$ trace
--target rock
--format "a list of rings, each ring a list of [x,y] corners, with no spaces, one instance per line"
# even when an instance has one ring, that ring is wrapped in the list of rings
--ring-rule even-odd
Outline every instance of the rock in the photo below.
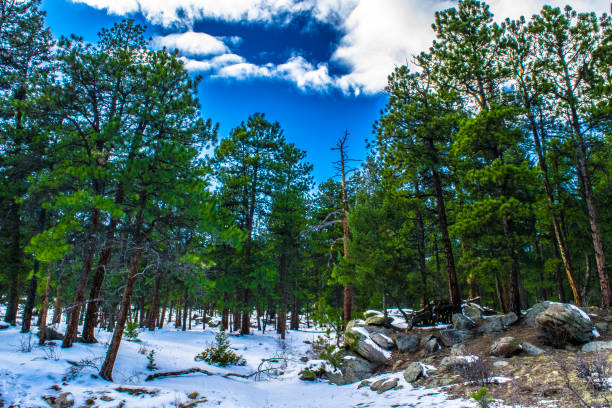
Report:
[[[501,316],[502,323],[505,329],[518,321],[518,317],[514,312],[510,312]]]
[[[394,379],[386,381],[378,387],[377,392],[378,394],[382,394],[384,392],[394,388],[398,385],[399,380],[398,378],[394,378]]]
[[[361,327],[365,326],[365,321],[360,319],[353,319],[348,322],[345,330],[347,331],[353,328],[354,327]]]
[[[479,326],[478,325],[477,331],[482,334],[486,334],[497,333],[504,331],[507,327],[513,324],[518,321],[518,317],[515,313],[511,312],[504,315],[500,315],[488,316],[484,318]]]
[[[450,347],[456,344],[461,343],[473,337],[472,333],[468,330],[454,329],[446,329],[439,332],[440,338],[442,342],[445,346]]]
[[[402,333],[398,333],[396,337],[395,342],[399,352],[403,353],[407,352],[409,353],[413,353],[417,351],[419,346],[419,338],[415,335],[409,335]]]
[[[599,322],[601,323],[595,323],[595,327],[597,330],[599,334],[603,335],[607,333],[608,331],[608,323],[604,322]]]
[[[340,367],[345,383],[348,384],[356,382],[370,377],[375,367],[368,361],[364,359],[357,356],[349,355],[344,357]]]
[[[432,353],[437,350],[442,348],[437,338],[433,338],[429,339],[424,345],[424,350],[428,353]]]
[[[526,322],[533,327],[537,327],[536,317],[540,314],[544,312],[553,302],[548,301],[545,301],[534,304],[531,308],[527,310],[524,317]]]
[[[565,340],[571,343],[581,344],[590,341],[594,336],[594,326],[589,317],[581,310],[575,306],[570,304],[552,303],[545,311],[536,316],[536,321],[539,328],[555,343],[561,344]]]
[[[406,369],[403,373],[403,377],[407,382],[411,383],[415,381],[423,375],[423,366],[421,363],[417,362],[412,362]]]
[[[478,305],[471,303],[467,303],[462,306],[462,310],[464,315],[476,323],[482,318],[482,310]]]
[[[450,352],[451,356],[458,356],[465,355],[467,354],[467,350],[464,344],[456,344],[451,347],[451,351]]]
[[[54,408],[68,408],[74,406],[75,403],[73,395],[69,392],[64,392],[59,395],[55,400],[52,406]]]
[[[502,320],[499,316],[489,316],[482,320],[481,324],[478,326],[477,331],[482,334],[487,334],[503,332],[504,328]]]
[[[364,380],[360,382],[357,388],[359,389],[365,387],[369,386],[371,383],[371,381],[369,380]]]
[[[451,369],[455,367],[464,365],[472,361],[473,357],[469,356],[450,356],[448,357],[444,357],[440,362],[439,367],[438,365],[439,370],[444,371]]]
[[[584,352],[599,351],[608,350],[612,350],[612,341],[595,341],[584,344],[580,350]]]
[[[372,316],[366,319],[365,323],[366,325],[379,326],[383,326],[388,324],[393,320],[390,318],[386,318],[382,315],[375,315],[377,316]]]
[[[499,339],[495,341],[491,347],[490,353],[495,356],[504,357],[509,357],[516,354],[520,353],[522,350],[521,346],[518,342],[514,337],[508,336]]]
[[[401,367],[404,363],[404,361],[402,360],[398,360],[393,364],[392,371],[393,372],[399,371]]]
[[[364,312],[364,317],[366,320],[370,317],[379,316],[383,316],[383,313],[375,310],[368,310]]]
[[[604,321],[608,322],[608,323],[612,322],[612,315],[607,316],[603,317]]]
[[[0,330],[8,329],[10,326],[9,324],[4,322],[0,322]]]
[[[544,354],[545,352],[544,350],[532,344],[527,342],[520,343],[524,352],[528,355],[533,356],[538,356]]]
[[[381,333],[373,333],[370,337],[377,345],[387,350],[388,350],[392,349],[395,345],[395,344],[392,339],[385,335]]]
[[[63,340],[65,336],[61,333],[55,330],[54,328],[47,326],[45,329],[45,340]]]
[[[307,356],[303,356],[298,359],[302,362],[307,362],[309,361],[309,357]]]
[[[453,314],[452,319],[453,326],[455,329],[468,330],[473,328],[476,326],[475,322],[471,319],[462,314]]]
[[[386,381],[387,381],[387,378],[383,378],[376,381],[370,385],[370,390],[375,391],[377,391],[380,386]]]
[[[510,365],[507,361],[502,360],[498,360],[493,363],[493,366],[497,368],[501,368],[506,367]]]

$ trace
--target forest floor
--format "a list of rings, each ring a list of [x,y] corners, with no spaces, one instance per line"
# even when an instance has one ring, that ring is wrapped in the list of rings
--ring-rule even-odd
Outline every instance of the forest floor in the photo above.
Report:
[[[308,363],[301,361],[301,357],[309,355],[310,345],[304,341],[312,341],[322,334],[322,330],[306,329],[288,332],[287,340],[281,341],[273,330],[265,333],[255,330],[254,334],[245,336],[229,336],[232,346],[246,361],[247,365],[222,368],[194,361],[194,356],[210,345],[214,339],[217,329],[195,325],[187,332],[168,326],[152,333],[142,328],[138,343],[123,339],[114,371],[115,382],[111,383],[97,377],[97,371],[104,357],[110,333],[100,330],[96,335],[100,342],[96,344],[75,343],[71,349],[60,349],[61,341],[57,341],[57,346],[38,347],[36,335],[21,334],[18,327],[0,330],[0,407],[19,407],[26,408],[49,407],[49,402],[67,392],[75,407],[202,407],[212,406],[228,408],[300,407],[333,408],[356,407],[424,407],[466,408],[475,406],[472,402],[456,397],[450,397],[440,389],[415,388],[404,380],[400,372],[383,374],[377,377],[399,378],[399,388],[380,394],[354,384],[339,386],[325,382],[309,382],[299,380],[299,373]],[[262,359],[281,358],[274,375],[247,378],[223,377],[226,373],[248,374],[258,370]],[[196,367],[209,371],[212,375],[197,373],[145,381],[150,373],[186,369]],[[156,371],[148,371],[146,354],[151,350],[155,350]],[[286,368],[281,361],[287,361]]]

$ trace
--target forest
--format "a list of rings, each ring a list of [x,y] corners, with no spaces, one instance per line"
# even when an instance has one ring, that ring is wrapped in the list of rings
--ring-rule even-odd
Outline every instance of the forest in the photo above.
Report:
[[[347,147],[353,142],[350,122],[345,134],[331,135],[328,146],[338,156],[335,163],[313,163],[337,169],[337,176],[317,185],[305,152],[285,138],[281,119],[254,112],[223,137],[195,93],[202,80],[187,72],[177,50],[154,50],[142,27],[128,19],[102,30],[94,44],[77,36],[54,38],[46,25],[40,0],[0,0],[0,304],[5,305],[3,321],[25,333],[38,329],[44,345],[48,326],[66,321],[62,349],[81,343],[96,343],[99,330],[113,332],[99,375],[110,381],[125,330],[134,325],[152,332],[171,325],[184,331],[191,328],[194,313],[204,321],[218,315],[225,330],[247,336],[254,330],[275,331],[283,338],[303,322],[329,326],[341,333],[347,321],[369,309],[421,309],[435,303],[459,310],[463,301],[476,299],[489,309],[519,314],[537,301],[552,300],[583,306],[612,307],[608,262],[612,257],[612,17],[546,6],[533,17],[499,21],[483,1],[461,0],[456,7],[434,14],[435,42],[388,75],[387,103],[373,127],[366,158],[348,156]]]

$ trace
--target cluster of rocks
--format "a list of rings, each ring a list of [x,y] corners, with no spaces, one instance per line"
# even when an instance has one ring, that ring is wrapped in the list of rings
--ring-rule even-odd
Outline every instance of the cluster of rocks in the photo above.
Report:
[[[518,322],[520,318],[514,313],[491,315],[485,315],[485,310],[476,304],[468,303],[463,305],[460,313],[452,315],[452,324],[431,330],[422,330],[418,336],[416,330],[402,330],[392,325],[390,319],[375,311],[369,311],[364,314],[365,320],[353,320],[348,323],[344,338],[344,355],[338,369],[324,374],[332,383],[345,384],[356,382],[370,377],[376,372],[391,367],[391,352],[396,350],[400,353],[418,353],[424,361],[410,363],[399,360],[394,363],[392,372],[403,370],[404,379],[411,383],[422,377],[435,376],[437,372],[449,367],[465,363],[474,356],[466,356],[464,342],[477,336],[488,335],[499,335]],[[526,322],[539,330],[546,338],[566,341],[571,344],[583,345],[582,351],[588,351],[612,348],[612,342],[591,341],[602,331],[607,330],[607,324],[595,326],[587,314],[574,305],[551,302],[541,302],[529,309],[523,317]],[[489,351],[490,356],[505,358],[521,354],[533,356],[544,354],[544,350],[526,341],[520,341],[511,336],[504,336],[492,341]],[[427,356],[443,348],[451,348],[451,355],[441,360],[438,369],[427,363]]]

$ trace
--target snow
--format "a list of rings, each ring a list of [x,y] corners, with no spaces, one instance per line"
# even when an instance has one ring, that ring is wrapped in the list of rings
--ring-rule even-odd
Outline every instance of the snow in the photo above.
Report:
[[[49,406],[41,397],[56,396],[63,392],[71,392],[77,406],[81,406],[91,397],[100,408],[115,407],[123,400],[127,408],[178,406],[179,402],[189,402],[187,395],[194,392],[207,399],[197,407],[258,408],[264,407],[277,408],[284,407],[307,408],[363,406],[376,407],[402,406],[459,408],[476,406],[471,402],[463,400],[449,400],[442,390],[413,388],[400,373],[379,375],[371,380],[383,378],[398,378],[401,388],[377,394],[366,387],[358,389],[358,383],[341,386],[332,385],[325,381],[309,382],[299,380],[299,371],[320,359],[301,362],[299,358],[309,353],[310,346],[303,341],[312,341],[325,331],[309,329],[288,332],[286,341],[281,341],[274,331],[263,333],[255,330],[252,336],[229,336],[232,347],[247,360],[247,366],[215,367],[193,358],[213,341],[217,330],[196,325],[192,330],[182,331],[169,327],[152,332],[143,329],[139,337],[141,342],[122,341],[114,371],[114,384],[97,377],[97,368],[86,368],[72,379],[62,380],[72,365],[67,362],[87,359],[99,367],[104,357],[111,333],[99,330],[96,334],[100,344],[76,344],[71,349],[60,349],[61,341],[54,348],[37,346],[37,336],[23,335],[14,327],[0,331],[0,404],[36,408]],[[244,374],[256,371],[262,359],[281,356],[287,358],[287,366],[279,365],[279,375],[257,380],[220,376],[230,372]],[[216,374],[209,376],[201,373],[144,381],[151,372],[146,367],[148,362],[145,353],[155,349],[158,372],[199,367]],[[138,396],[116,391],[119,386],[143,389],[151,393]],[[35,344],[30,352],[21,352],[22,345],[31,342]],[[60,392],[52,389],[54,385],[61,387]],[[110,401],[101,400],[102,395]]]

